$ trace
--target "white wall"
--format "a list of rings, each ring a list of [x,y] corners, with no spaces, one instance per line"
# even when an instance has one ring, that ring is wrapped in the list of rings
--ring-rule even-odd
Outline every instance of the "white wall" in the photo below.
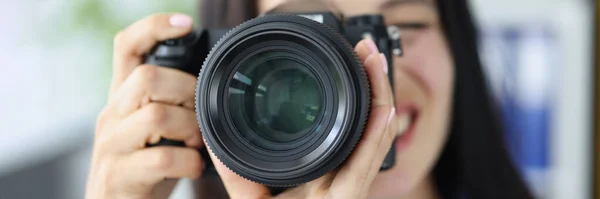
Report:
[[[40,9],[41,5],[28,1],[11,1],[0,7],[0,13],[7,17],[0,17],[3,27],[1,35],[0,42],[6,47],[0,48],[0,53],[3,63],[0,67],[0,138],[0,175],[61,153],[78,144],[81,139],[89,139],[93,132],[87,134],[71,134],[70,126],[76,130],[78,124],[88,124],[100,107],[105,92],[98,92],[98,83],[100,79],[97,74],[102,71],[101,60],[110,60],[107,53],[98,53],[98,49],[102,49],[103,45],[91,39],[95,33],[74,36],[70,36],[59,43],[49,41],[53,34],[60,34],[52,26],[58,26],[62,21],[56,15],[48,18],[49,10],[54,11],[61,6],[60,2],[43,4],[44,9]]]
[[[3,61],[0,67],[0,182],[3,177],[47,163],[59,158],[67,161],[60,164],[65,170],[55,171],[62,179],[66,179],[62,198],[83,198],[96,116],[106,100],[111,64],[112,41],[104,26],[108,23],[124,28],[128,24],[154,12],[183,10],[192,15],[196,5],[197,0],[171,1],[119,0],[48,0],[46,1],[4,1],[0,9],[0,23],[2,27],[0,42],[3,46],[0,50],[0,57]],[[95,5],[85,10],[76,6],[84,4]],[[32,187],[25,186],[15,192],[32,190]],[[103,15],[107,17],[93,18],[92,15]],[[52,181],[45,178],[38,181]],[[81,21],[81,17],[91,17]],[[7,196],[0,193],[0,198]],[[14,176],[10,179],[21,179]]]
[[[591,120],[592,100],[592,52],[593,46],[592,35],[593,25],[592,21],[593,7],[589,1],[577,0],[473,0],[472,5],[482,24],[507,24],[527,22],[546,22],[552,25],[558,32],[560,55],[558,68],[555,72],[554,87],[554,111],[551,118],[551,164],[547,192],[543,197],[561,199],[565,198],[574,199],[582,199],[591,198],[592,155],[592,125]]]

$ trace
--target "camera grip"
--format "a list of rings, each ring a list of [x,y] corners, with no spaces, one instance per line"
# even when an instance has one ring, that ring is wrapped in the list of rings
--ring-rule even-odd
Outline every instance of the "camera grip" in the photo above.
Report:
[[[185,72],[189,73],[184,64],[180,64],[176,58],[176,56],[171,55],[175,54],[180,51],[177,46],[171,46],[167,45],[171,41],[166,41],[161,43],[156,47],[153,50],[149,55],[145,57],[145,63],[148,64],[155,65],[160,67],[164,67],[176,69]],[[163,138],[161,138],[158,143],[152,144],[148,144],[147,147],[164,146],[170,146],[185,147],[185,143],[182,141],[171,140]],[[186,52],[182,52],[182,54]]]
[[[168,40],[158,43],[144,58],[144,63],[178,70],[194,76],[198,76],[202,63],[196,54],[198,50],[198,46],[201,36],[198,31],[193,31],[182,37]],[[148,147],[161,146],[173,146],[184,147],[185,143],[183,141],[169,140],[162,137],[159,142],[155,144],[149,144]]]
[[[394,166],[395,162],[395,150],[396,152],[395,142],[392,142],[392,143],[391,147],[386,155],[382,164],[380,168],[380,171],[384,171],[390,169]]]
[[[183,37],[164,41],[157,44],[144,58],[144,63],[162,67],[175,69],[186,73],[196,77],[198,76],[202,65],[203,58],[202,54],[206,54],[206,37],[205,31],[192,31],[191,33]],[[213,165],[207,150],[205,146],[204,148],[198,149],[200,154],[206,165],[203,175],[212,174],[216,174],[216,171]],[[180,147],[185,147],[185,142],[177,140],[173,140],[162,138],[156,144],[146,144],[147,147],[169,146]]]

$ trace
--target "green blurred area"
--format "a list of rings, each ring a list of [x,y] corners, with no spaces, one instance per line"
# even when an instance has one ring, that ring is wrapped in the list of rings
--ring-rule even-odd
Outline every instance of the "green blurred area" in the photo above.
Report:
[[[71,9],[74,11],[72,16],[68,16],[71,21],[66,28],[70,30],[77,29],[87,29],[89,24],[94,24],[95,31],[100,31],[110,38],[118,31],[126,27],[133,22],[119,17],[120,14],[116,13],[115,14],[113,9],[119,1],[85,0],[83,1],[72,1]],[[140,19],[148,15],[155,13],[164,13],[175,12],[187,14],[195,17],[197,5],[194,0],[183,0],[179,1],[153,1],[139,2],[146,4],[146,9],[136,10],[137,13],[142,13],[137,17]],[[137,9],[144,8],[144,5],[136,8]]]
[[[192,16],[197,20],[198,0],[160,1],[126,0],[128,1],[112,0],[79,0],[75,1],[68,1],[61,10],[58,17],[63,19],[53,21],[61,21],[61,23],[53,23],[55,34],[49,34],[50,38],[43,38],[45,44],[52,46],[59,45],[65,40],[77,35],[85,35],[89,40],[89,44],[100,44],[98,45],[86,45],[86,47],[95,47],[94,51],[97,56],[103,57],[100,63],[90,63],[90,67],[100,67],[100,70],[93,70],[98,72],[95,79],[89,82],[95,91],[105,93],[108,88],[111,76],[111,69],[112,45],[113,37],[121,30],[138,20],[155,13],[183,13]]]

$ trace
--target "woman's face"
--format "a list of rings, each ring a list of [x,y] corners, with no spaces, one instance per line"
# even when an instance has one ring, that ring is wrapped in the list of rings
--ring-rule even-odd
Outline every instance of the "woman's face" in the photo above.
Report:
[[[393,168],[384,172],[380,172],[372,186],[369,198],[384,198],[402,196],[413,197],[417,194],[432,188],[430,172],[438,157],[447,137],[454,75],[454,67],[447,43],[441,28],[434,0],[327,0],[332,7],[346,15],[350,15],[358,9],[369,7],[373,7],[385,17],[387,25],[398,25],[401,29],[401,37],[404,56],[393,58],[394,70],[394,92],[397,114],[394,123],[399,136],[396,139],[396,163]],[[273,8],[287,0],[259,0],[259,11],[264,12]],[[403,117],[409,113],[410,117]]]

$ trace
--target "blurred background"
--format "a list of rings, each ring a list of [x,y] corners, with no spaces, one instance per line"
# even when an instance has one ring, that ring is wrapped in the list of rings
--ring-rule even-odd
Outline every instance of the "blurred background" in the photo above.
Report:
[[[136,20],[155,12],[180,12],[197,16],[198,0],[160,1],[126,0],[80,0],[76,1],[58,0],[7,1],[0,7],[2,30],[0,55],[5,63],[0,69],[0,198],[43,198],[72,199],[83,198],[93,139],[95,118],[105,102],[110,78],[112,41],[114,34]],[[502,111],[504,122],[507,126],[506,138],[513,158],[518,164],[520,171],[538,198],[556,199],[560,198],[579,199],[594,198],[594,175],[598,168],[594,166],[595,144],[594,126],[598,120],[594,115],[594,108],[599,107],[594,95],[597,68],[594,66],[596,34],[594,19],[596,2],[588,0],[471,0],[472,7],[478,19],[481,33],[481,53],[491,85]],[[188,198],[188,195],[175,195],[171,198]],[[181,184],[178,189],[186,189],[185,184]]]

